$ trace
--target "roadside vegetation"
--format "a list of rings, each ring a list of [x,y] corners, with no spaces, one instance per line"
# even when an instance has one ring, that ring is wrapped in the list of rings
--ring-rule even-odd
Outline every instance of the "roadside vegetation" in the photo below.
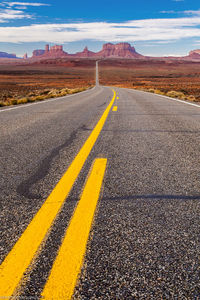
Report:
[[[54,60],[51,59],[47,60],[31,63],[21,63],[21,62],[9,64],[0,64],[0,106],[5,106],[21,104],[30,102],[41,101],[46,99],[59,97],[80,92],[92,87],[95,85],[95,61],[93,60],[81,59],[83,60],[75,59],[60,59]]]
[[[163,61],[147,61],[114,59],[112,60],[104,60],[99,64],[100,76],[100,84],[105,85],[114,86],[145,91],[170,97],[188,101],[200,102],[200,62],[170,61],[167,62]]]
[[[9,98],[5,101],[0,101],[0,107],[14,105],[27,103],[32,102],[40,101],[52,98],[62,97],[68,95],[78,93],[86,90],[90,87],[81,87],[83,88],[78,88],[70,89],[66,88],[62,89],[47,89],[41,92],[38,91],[37,93],[33,92],[29,93],[26,97],[18,98]]]
[[[148,92],[157,94],[166,96],[179,99],[182,100],[186,100],[190,101],[199,102],[200,100],[200,99],[198,99],[193,95],[187,95],[182,92],[178,91],[170,90],[172,91],[164,91],[157,89],[149,88],[151,89],[145,89],[138,88],[136,89]]]

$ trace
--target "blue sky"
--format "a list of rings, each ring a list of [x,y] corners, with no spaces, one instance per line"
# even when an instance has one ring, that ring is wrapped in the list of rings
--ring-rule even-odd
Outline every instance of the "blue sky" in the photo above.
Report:
[[[89,1],[91,0],[78,1],[59,0],[9,1],[0,1],[0,51],[5,51],[22,56],[26,51],[30,56],[34,49],[43,48],[46,43],[55,44],[63,44],[65,51],[70,53],[82,50],[86,44],[91,51],[99,51],[103,43],[110,42],[130,42],[140,54],[156,56],[175,55],[185,55],[191,50],[200,48],[200,0],[127,0],[121,1],[113,0]]]

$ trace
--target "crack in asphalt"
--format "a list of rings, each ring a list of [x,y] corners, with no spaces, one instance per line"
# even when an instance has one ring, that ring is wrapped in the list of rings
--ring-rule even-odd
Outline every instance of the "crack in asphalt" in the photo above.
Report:
[[[92,129],[88,128],[84,125],[80,128],[84,131],[92,131]]]
[[[25,197],[29,199],[40,199],[42,196],[39,194],[35,194],[30,191],[31,187],[36,183],[43,179],[46,175],[48,175],[50,167],[51,167],[51,163],[56,156],[58,156],[61,150],[69,146],[75,139],[77,135],[77,131],[84,130],[85,126],[86,125],[83,125],[76,130],[72,132],[70,136],[64,143],[53,149],[49,155],[42,160],[36,172],[27,179],[23,181],[18,185],[16,190],[19,195]]]
[[[102,103],[104,104],[98,105],[98,107],[102,107],[102,106],[106,105],[106,102]]]

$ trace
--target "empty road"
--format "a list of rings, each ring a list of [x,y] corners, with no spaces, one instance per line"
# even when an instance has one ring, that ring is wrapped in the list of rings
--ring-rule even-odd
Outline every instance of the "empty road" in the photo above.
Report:
[[[199,227],[200,205],[200,106],[180,102],[153,94],[132,90],[97,86],[91,90],[71,96],[0,110],[1,200],[1,240],[0,299],[8,299],[12,296],[26,299],[88,299],[199,299],[200,291],[199,269],[200,241]]]

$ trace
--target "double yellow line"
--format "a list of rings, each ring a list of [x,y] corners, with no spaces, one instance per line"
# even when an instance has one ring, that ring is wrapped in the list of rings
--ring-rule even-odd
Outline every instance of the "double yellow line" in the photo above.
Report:
[[[65,236],[47,282],[42,295],[46,299],[71,299],[78,276],[81,270],[82,263],[86,249],[89,235],[99,196],[106,167],[107,159],[96,159],[87,182],[83,191],[83,193],[73,216],[71,220]]]
[[[18,293],[22,281],[25,281],[24,274],[27,270],[30,269],[45,243],[52,226],[62,207],[89,154],[93,147],[104,125],[115,99],[116,94],[113,89],[114,96],[95,127],[83,146],[63,176],[44,203],[5,259],[0,267],[0,298],[8,298]],[[76,282],[77,276],[80,270],[87,242],[88,237],[96,206],[106,166],[106,159],[97,159],[94,164],[92,170],[85,187],[83,194],[71,221],[57,258],[52,269],[52,272],[43,291],[43,296],[49,299],[70,299]],[[59,280],[59,272],[66,270],[64,277]],[[73,267],[75,271],[70,271],[72,264],[68,264],[71,260],[75,261]],[[75,241],[79,234],[79,229],[81,234],[79,240]],[[81,218],[84,218],[84,224],[79,223]],[[84,203],[90,207],[86,213],[87,208],[85,208]],[[67,273],[74,274],[69,279]],[[64,261],[68,254],[68,263]],[[70,249],[74,249],[70,256]],[[63,291],[63,295],[58,293]],[[53,292],[56,293],[54,298]],[[84,227],[83,232],[81,227]],[[61,264],[62,260],[64,264]]]

